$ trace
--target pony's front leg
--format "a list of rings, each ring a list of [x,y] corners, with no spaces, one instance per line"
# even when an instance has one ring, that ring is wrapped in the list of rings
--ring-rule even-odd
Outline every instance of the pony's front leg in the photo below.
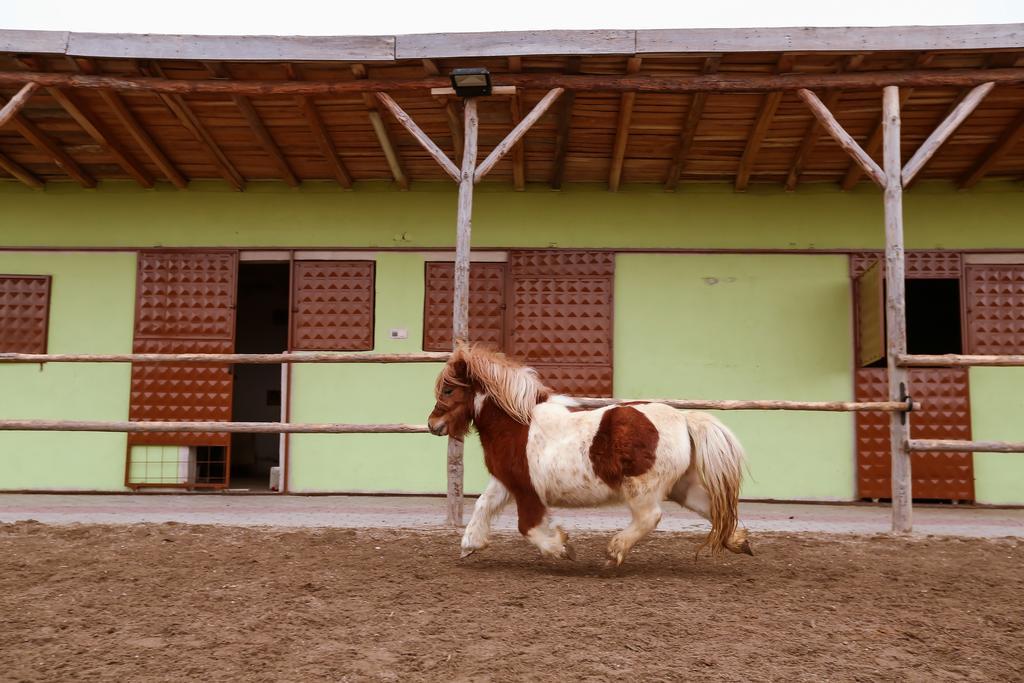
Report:
[[[531,490],[520,492],[516,499],[519,517],[519,531],[540,550],[542,556],[549,558],[575,560],[576,556],[574,548],[568,541],[568,534],[559,526],[551,526],[546,507],[535,492]]]
[[[467,557],[476,551],[486,548],[489,543],[488,539],[492,520],[503,509],[510,499],[510,494],[506,487],[495,478],[491,477],[486,488],[476,502],[471,520],[467,526],[461,541],[461,558]]]
[[[660,521],[662,514],[660,503],[661,497],[651,494],[646,494],[639,497],[626,499],[632,515],[632,523],[612,538],[606,552],[608,558],[607,566],[619,566],[635,544],[653,530]]]

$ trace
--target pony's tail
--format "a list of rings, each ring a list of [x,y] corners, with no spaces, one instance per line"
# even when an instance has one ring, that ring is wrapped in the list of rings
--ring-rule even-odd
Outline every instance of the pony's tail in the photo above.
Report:
[[[701,412],[688,412],[687,417],[687,426],[693,448],[693,456],[697,472],[709,498],[710,504],[709,514],[712,528],[701,547],[709,546],[713,555],[730,546],[730,541],[737,530],[738,520],[739,495],[744,459],[744,452],[736,436],[724,425],[710,414]]]

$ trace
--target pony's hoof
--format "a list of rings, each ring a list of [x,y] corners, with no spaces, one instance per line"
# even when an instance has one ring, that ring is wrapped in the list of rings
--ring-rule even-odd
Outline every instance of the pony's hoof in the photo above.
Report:
[[[621,552],[614,552],[609,550],[607,553],[607,559],[604,567],[610,569],[619,567],[624,562],[625,554]]]
[[[461,551],[460,555],[460,559],[464,559],[468,557],[476,552],[476,548],[466,548]]]
[[[744,539],[739,548],[741,552],[750,556],[754,556],[751,546],[748,540]]]
[[[576,552],[574,546],[566,542],[563,547],[563,557],[571,561],[576,561]]]

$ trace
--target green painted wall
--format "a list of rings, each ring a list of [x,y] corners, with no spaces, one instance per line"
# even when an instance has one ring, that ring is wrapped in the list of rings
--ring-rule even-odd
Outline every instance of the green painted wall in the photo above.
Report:
[[[185,193],[167,187],[149,192],[128,184],[105,183],[99,192],[61,185],[36,193],[12,183],[0,183],[4,211],[0,223],[0,244],[11,246],[61,245],[68,246],[226,246],[230,245],[379,246],[452,246],[457,198],[453,185],[418,182],[412,192],[394,192],[385,184],[362,183],[356,191],[344,192],[331,185],[312,183],[298,190],[272,183],[252,183],[245,193],[226,192],[219,184],[193,183],[194,188]],[[794,194],[757,188],[741,194],[724,185],[693,186],[672,194],[651,187],[628,187],[613,195],[600,186],[576,186],[561,192],[534,188],[522,194],[483,184],[474,203],[474,246],[558,246],[744,248],[881,248],[883,241],[881,194],[870,188],[844,194],[827,187],[809,187]],[[922,183],[904,197],[908,248],[1023,247],[1020,226],[1024,218],[1024,194],[1012,183],[984,184],[972,192],[953,192],[944,185]]]
[[[830,399],[851,397],[850,301],[844,256],[739,256],[619,254],[616,288],[616,393],[621,396],[656,395]],[[0,183],[0,246],[113,247],[170,246],[452,248],[456,192],[446,184],[417,183],[411,192],[394,192],[385,184],[362,184],[353,193],[313,182],[296,191],[277,184],[253,183],[246,193],[233,193],[214,183],[197,183],[186,193],[162,187],[148,192],[122,183],[104,183],[97,192],[59,185],[34,193],[11,183]],[[631,186],[614,195],[597,186],[576,186],[559,193],[536,187],[518,194],[485,183],[476,197],[474,247],[742,248],[754,249],[879,248],[882,244],[881,197],[872,187],[849,193],[814,186],[793,194],[757,188],[741,195],[719,184],[688,188],[676,193]],[[848,498],[854,496],[852,417],[787,413],[727,413],[722,416],[742,436],[750,454],[752,475],[743,494],[753,497]],[[55,277],[51,346],[52,351],[128,351],[131,346],[135,255],[110,253],[32,254],[0,251],[0,272],[52,273]],[[438,492],[444,490],[444,440],[424,435],[295,436],[292,442],[291,490],[321,490]],[[422,421],[432,405],[431,388],[437,365],[295,367],[294,421]],[[908,248],[1024,248],[1024,195],[1015,184],[990,183],[969,192],[954,192],[944,185],[921,184],[905,197]],[[1,488],[122,488],[124,435],[0,435]],[[0,367],[0,383],[25,389],[0,396],[0,415],[126,419],[130,375],[127,366]],[[376,351],[420,349],[424,253],[378,253]],[[1024,502],[1007,473],[1018,471],[1010,456],[978,456],[978,499]],[[972,381],[972,393],[981,403],[999,405],[1017,386],[1010,377]],[[467,491],[479,490],[485,480],[478,444],[471,439],[467,453]],[[990,410],[977,407],[975,433],[983,432]],[[408,327],[408,340],[388,340],[389,327]]]
[[[970,384],[973,439],[980,440],[1024,441],[1024,368],[970,368]],[[978,453],[974,455],[975,485],[975,495],[978,502],[994,504],[1024,504],[1024,454]]]
[[[13,253],[0,251],[0,274],[48,274],[53,276],[48,349],[51,353],[131,353],[132,341],[136,259],[134,254]],[[126,438],[125,434],[1,432],[0,437],[0,490],[40,489],[123,490]],[[0,366],[0,414],[6,418],[30,418],[98,420],[127,420],[131,369],[125,364],[51,364],[41,367],[37,365]]]
[[[753,398],[803,400],[852,400],[851,359],[851,306],[847,257],[840,256],[658,255],[620,254],[616,259],[615,394],[632,397]],[[717,415],[738,434],[748,453],[750,472],[743,491],[744,497],[762,498],[849,499],[854,497],[853,415],[846,414],[719,411]]]

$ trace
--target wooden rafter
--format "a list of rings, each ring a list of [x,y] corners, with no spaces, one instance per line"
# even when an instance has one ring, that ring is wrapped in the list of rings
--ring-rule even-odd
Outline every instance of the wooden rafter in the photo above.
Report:
[[[707,92],[697,92],[692,97],[683,126],[679,143],[669,167],[665,183],[665,189],[672,192],[677,188],[686,164],[707,99]],[[702,70],[702,74],[709,75],[717,72],[721,62],[721,56],[716,55],[706,58]]]
[[[526,165],[525,136],[512,148],[513,187],[517,191],[524,191],[526,182]],[[522,120],[522,110],[523,106],[521,90],[517,90],[516,94],[509,98],[512,123],[515,128]],[[509,57],[508,62],[508,73],[519,73],[522,69],[522,57]]]
[[[96,180],[88,173],[62,148],[28,119],[19,113],[14,115],[9,122],[9,126],[16,130],[34,146],[46,155],[69,176],[85,188],[92,188],[96,186]]]
[[[232,188],[238,191],[244,190],[246,181],[221,149],[200,119],[192,110],[181,95],[158,93],[160,99],[207,152],[218,172]],[[147,75],[151,73],[163,78],[164,74],[158,64],[154,62],[149,65],[141,67],[143,72]]]
[[[822,130],[821,125],[817,118],[812,116],[811,120],[801,139],[801,143],[790,167],[784,187],[786,191],[793,191],[799,183],[800,177],[807,162],[818,143]],[[842,72],[856,70],[866,57],[862,54],[848,56],[843,60],[838,68],[838,72]],[[836,109],[842,96],[842,91],[833,89],[826,92],[822,100],[825,106],[832,112]]]
[[[337,148],[311,96],[305,95],[300,95],[295,97],[296,104],[301,112],[333,176],[341,186],[347,189],[351,189],[353,181],[351,175],[340,158]],[[285,67],[289,77],[293,80],[301,80],[301,74],[298,65],[286,64]]]
[[[130,134],[169,181],[179,189],[186,189],[188,181],[175,166],[133,113],[119,93],[108,90],[100,90],[99,93],[104,102],[111,110],[120,123]],[[79,59],[72,62],[81,72],[89,74],[98,74],[99,70],[93,61],[88,59]]]
[[[736,191],[746,191],[758,153],[784,94],[781,90],[765,94],[757,119],[748,137],[742,158],[741,158],[734,185]],[[792,70],[795,60],[794,56],[783,53],[776,66],[776,73],[781,74]]]
[[[296,187],[300,186],[300,181],[292,169],[287,159],[249,98],[243,95],[233,95],[232,99],[266,154],[270,157],[279,171],[283,179],[289,186]],[[231,75],[226,66],[218,62],[209,62],[205,65],[212,75],[218,78],[231,79]]]
[[[869,156],[874,157],[881,151],[883,140],[883,122],[884,116],[880,116],[864,148]],[[863,175],[862,167],[853,161],[849,167],[841,183],[841,189],[848,190],[853,188]],[[914,58],[914,69],[926,67],[933,62],[935,57],[935,53],[922,53]],[[914,91],[911,87],[900,88],[899,95],[899,111],[903,110],[912,96]]]
[[[563,97],[558,115],[551,182],[551,189],[560,190],[564,180],[566,161],[568,150],[571,125],[572,111],[576,93],[570,89]],[[580,57],[569,57],[566,71],[571,74],[579,71],[581,61]]]
[[[958,180],[958,187],[964,189],[972,187],[976,184],[986,175],[1019,143],[1024,139],[1024,111],[1022,111],[1001,134],[997,140],[991,144],[973,164],[969,170]]]
[[[443,101],[445,113],[452,140],[454,154],[456,159],[461,159],[463,150],[463,140],[462,121],[461,113],[457,104],[446,97],[441,101]],[[434,59],[423,59],[422,63],[425,73],[429,76],[437,76],[441,75],[439,68]]]
[[[625,92],[620,95],[620,103],[608,182],[609,190],[614,192],[618,190],[621,183],[622,173],[632,116],[636,98],[636,92]],[[642,57],[633,57],[627,59],[626,74],[635,74],[639,72],[642,62]]]
[[[401,190],[409,190],[409,179],[397,149],[391,137],[390,133],[379,112],[376,98],[368,91],[361,93],[368,112],[368,116],[395,182]],[[357,80],[368,80],[368,72],[363,64],[354,64],[351,68],[353,74]]]
[[[44,189],[44,183],[36,176],[16,162],[0,152],[0,168],[24,184],[34,189]]]

